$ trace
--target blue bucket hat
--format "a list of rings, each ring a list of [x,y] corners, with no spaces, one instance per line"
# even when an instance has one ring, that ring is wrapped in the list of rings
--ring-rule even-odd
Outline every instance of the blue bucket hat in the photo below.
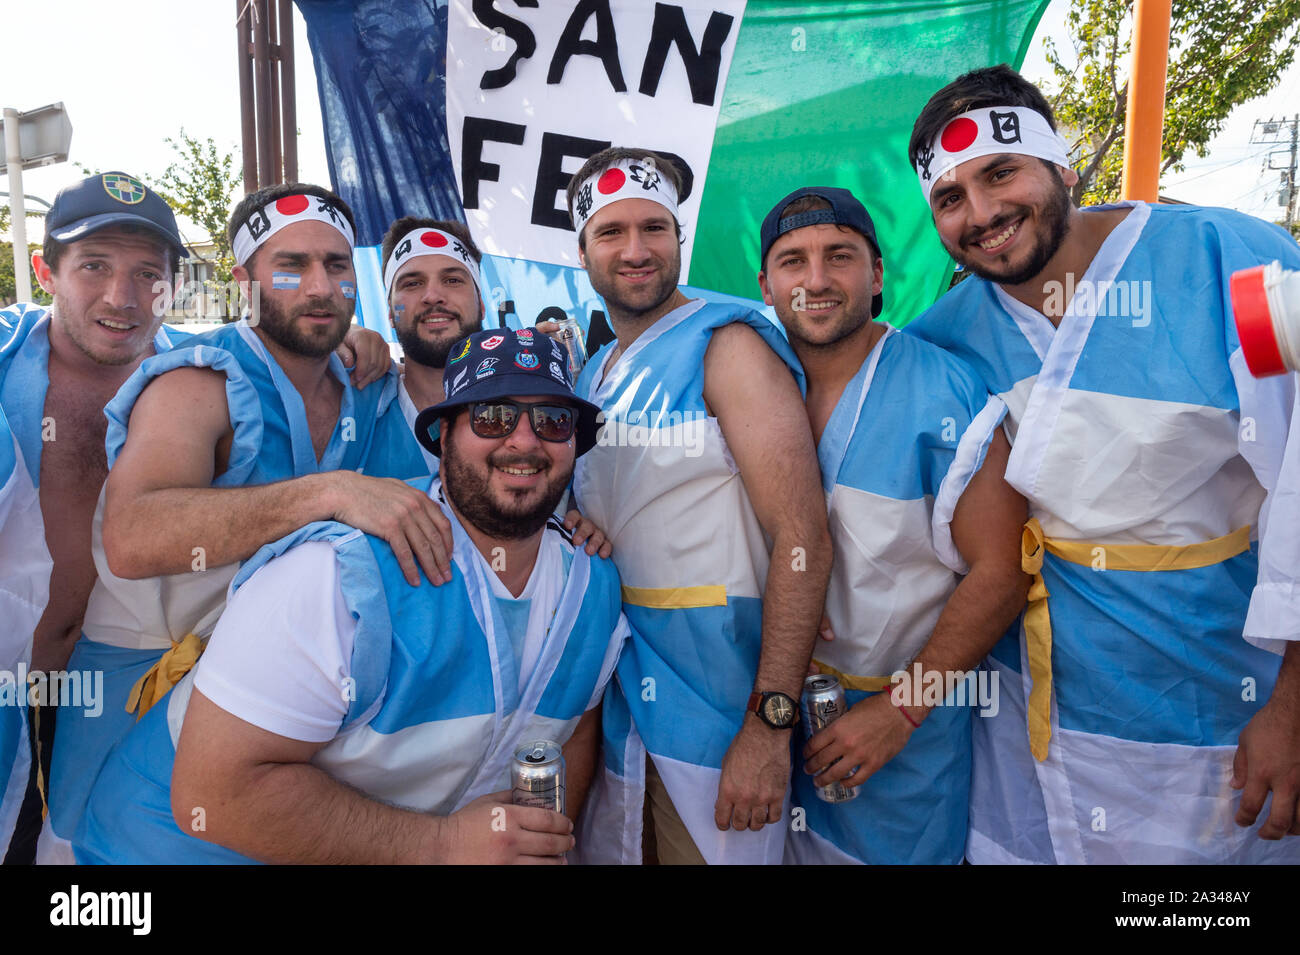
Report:
[[[453,346],[444,373],[445,401],[420,411],[414,426],[415,437],[423,447],[436,456],[441,456],[438,424],[441,418],[453,415],[462,407],[479,402],[524,395],[554,396],[575,407],[578,412],[575,433],[576,456],[581,456],[595,445],[599,426],[597,419],[599,407],[576,396],[569,376],[566,349],[548,336],[529,328],[519,329],[499,328],[476,332]]]

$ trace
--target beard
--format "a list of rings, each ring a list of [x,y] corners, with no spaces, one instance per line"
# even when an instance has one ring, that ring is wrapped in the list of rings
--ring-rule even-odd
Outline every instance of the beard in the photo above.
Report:
[[[1019,269],[999,271],[962,254],[962,250],[948,247],[949,254],[973,274],[988,281],[1006,285],[1020,285],[1040,274],[1056,253],[1069,231],[1070,197],[1058,170],[1051,168],[1057,187],[1052,192],[1049,201],[1042,207],[1037,236],[1038,241],[1030,256]],[[1017,219],[1028,222],[1034,210],[1026,206],[1020,206],[992,221],[983,231],[995,231]]]
[[[665,265],[660,270],[659,278],[654,284],[631,290],[620,289],[615,271],[617,263],[608,273],[588,268],[588,278],[593,288],[611,310],[633,319],[654,311],[670,298],[677,289],[681,268],[681,248],[677,245],[673,260],[666,263],[656,259],[655,265]]]
[[[395,326],[395,335],[403,351],[404,357],[415,363],[429,367],[442,369],[446,367],[448,357],[453,346],[466,337],[482,329],[482,317],[467,321],[462,315],[445,310],[440,313],[454,316],[459,331],[446,339],[426,340],[419,335],[419,322],[436,312],[432,307],[420,313],[409,323],[402,323]]]
[[[311,358],[325,358],[340,345],[346,336],[351,323],[351,305],[341,306],[328,299],[311,299],[295,307],[286,313],[270,295],[261,299],[258,326],[273,341],[291,353]],[[338,322],[330,327],[304,332],[296,326],[296,319],[305,313],[325,310],[338,317]]]
[[[799,316],[810,314],[796,312],[791,309],[777,309],[777,315],[785,329],[790,342],[809,349],[833,349],[868,325],[872,320],[870,299],[864,306],[856,305],[847,311],[837,324],[821,330],[819,338],[813,339],[806,336],[799,322]]]
[[[491,469],[497,467],[537,468],[544,474],[554,466],[545,455],[517,455],[500,448],[488,456],[486,467],[477,467],[457,454],[452,434],[454,419],[443,418],[441,429],[443,485],[449,499],[459,513],[485,535],[498,540],[521,540],[531,536],[541,529],[552,515],[567,487],[573,471],[550,474],[540,496],[531,490],[522,494],[504,490],[504,500],[495,498],[490,487]],[[517,427],[530,427],[529,422],[521,421]],[[533,504],[528,502],[528,497],[534,497]]]

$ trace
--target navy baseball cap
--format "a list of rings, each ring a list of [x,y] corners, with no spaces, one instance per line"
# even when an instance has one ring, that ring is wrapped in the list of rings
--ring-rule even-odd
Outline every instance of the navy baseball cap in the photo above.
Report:
[[[422,446],[438,457],[441,452],[437,423],[440,418],[452,415],[465,405],[515,396],[534,395],[555,396],[576,407],[578,413],[575,434],[576,456],[580,456],[596,444],[599,408],[575,395],[567,366],[567,352],[561,344],[532,328],[519,329],[499,328],[476,332],[453,346],[444,373],[445,401],[420,411],[414,426],[415,435]]]
[[[89,177],[60,191],[45,217],[45,233],[59,242],[76,242],[110,225],[133,224],[149,229],[175,248],[180,256],[189,256],[178,231],[173,211],[160,196],[137,179],[123,172],[109,172]]]
[[[833,224],[852,228],[866,237],[878,256],[882,257],[873,222],[865,207],[849,190],[835,187],[804,187],[791,193],[778,202],[763,220],[760,233],[760,271],[765,269],[766,256],[778,238],[795,229],[818,224]],[[828,209],[812,209],[781,218],[781,211],[796,200],[808,196],[815,196],[826,201],[832,207]],[[883,309],[883,295],[877,294],[872,300],[872,318],[878,317]]]

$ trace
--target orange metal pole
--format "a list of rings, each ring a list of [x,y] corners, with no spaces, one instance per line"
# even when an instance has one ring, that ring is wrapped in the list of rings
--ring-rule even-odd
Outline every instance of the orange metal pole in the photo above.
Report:
[[[1134,15],[1133,57],[1127,104],[1122,192],[1123,198],[1154,202],[1158,197],[1171,9],[1171,0],[1136,0]]]

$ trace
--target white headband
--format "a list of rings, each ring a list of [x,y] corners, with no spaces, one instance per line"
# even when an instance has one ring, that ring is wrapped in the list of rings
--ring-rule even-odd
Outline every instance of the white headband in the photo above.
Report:
[[[953,168],[971,159],[1002,153],[1017,153],[1043,159],[1066,168],[1070,166],[1066,143],[1060,135],[1053,131],[1045,118],[1029,107],[999,106],[971,110],[949,121],[935,139],[921,151],[916,166],[920,186],[928,203],[934,184]]]
[[[347,239],[350,249],[354,244],[353,229],[341,211],[330,200],[314,195],[297,194],[281,197],[253,212],[237,231],[234,238],[232,251],[237,265],[244,265],[257,249],[276,233],[287,226],[303,221],[320,221],[330,223]]]
[[[677,219],[677,193],[672,183],[658,172],[652,159],[620,160],[585,181],[575,194],[572,212],[575,228],[579,234],[593,215],[607,205],[623,199],[642,198],[659,203]]]
[[[476,288],[482,292],[479,267],[461,241],[449,233],[429,227],[419,227],[409,232],[396,244],[385,265],[383,277],[386,296],[390,295],[399,267],[411,259],[420,256],[444,256],[462,265],[468,270]]]

